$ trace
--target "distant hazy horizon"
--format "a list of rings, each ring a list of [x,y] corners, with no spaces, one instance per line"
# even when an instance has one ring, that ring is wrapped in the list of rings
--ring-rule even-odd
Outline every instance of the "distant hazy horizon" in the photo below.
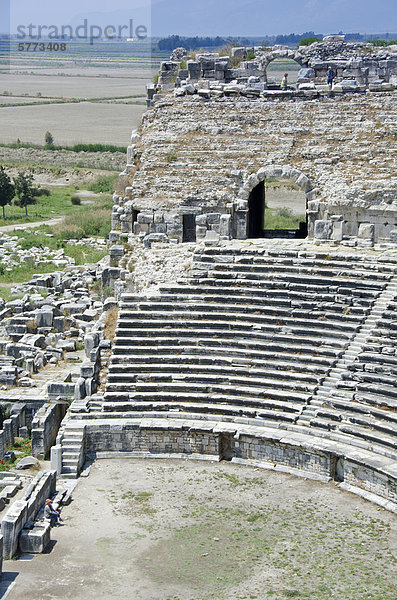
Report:
[[[15,33],[18,25],[38,24],[45,25],[56,24],[56,26],[80,23],[86,18],[90,23],[103,27],[108,24],[121,25],[133,18],[137,24],[146,25],[152,37],[164,37],[174,34],[185,36],[211,36],[256,37],[313,31],[325,34],[342,32],[369,34],[375,33],[384,34],[397,30],[397,0],[379,0],[375,3],[371,0],[302,0],[301,4],[293,0],[286,0],[276,3],[272,0],[202,0],[198,3],[191,3],[188,7],[184,0],[113,0],[110,11],[108,0],[70,0],[66,3],[59,3],[52,0],[43,0],[33,3],[29,0],[0,0],[0,17],[6,13],[5,7],[9,6],[11,17],[11,32]],[[0,22],[0,31],[5,24]]]

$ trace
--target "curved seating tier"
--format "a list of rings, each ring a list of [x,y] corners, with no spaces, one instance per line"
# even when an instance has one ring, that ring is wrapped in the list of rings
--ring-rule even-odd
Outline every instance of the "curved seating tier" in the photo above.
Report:
[[[249,423],[285,427],[311,435],[339,436],[357,446],[368,443],[382,454],[394,449],[394,429],[396,419],[385,410],[388,401],[363,407],[359,394],[364,394],[366,381],[358,382],[353,394],[347,399],[342,392],[343,385],[352,385],[345,373],[328,398],[318,401],[318,395],[327,379],[344,359],[375,304],[385,291],[396,271],[393,260],[373,258],[355,253],[343,255],[284,250],[279,251],[247,245],[238,247],[232,245],[197,250],[189,276],[173,285],[161,288],[159,295],[151,297],[129,294],[123,295],[101,414],[111,418],[174,413],[197,419],[248,419]],[[384,397],[393,399],[386,387],[390,382],[383,381]]]

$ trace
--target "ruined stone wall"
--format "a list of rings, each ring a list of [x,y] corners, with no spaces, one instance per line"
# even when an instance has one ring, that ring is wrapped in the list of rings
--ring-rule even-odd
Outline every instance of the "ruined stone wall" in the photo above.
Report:
[[[204,237],[207,229],[214,229],[223,237],[246,238],[247,214],[249,193],[259,181],[272,176],[289,178],[297,182],[307,195],[309,236],[339,241],[343,237],[362,235],[376,240],[389,239],[397,223],[397,178],[396,174],[397,96],[396,92],[365,93],[317,99],[249,99],[241,96],[204,100],[198,96],[178,97],[168,94],[144,115],[140,132],[134,134],[126,171],[131,183],[115,199],[112,223],[114,229],[126,234],[132,231],[140,235],[160,234],[183,241],[183,215],[193,215],[198,239]]]

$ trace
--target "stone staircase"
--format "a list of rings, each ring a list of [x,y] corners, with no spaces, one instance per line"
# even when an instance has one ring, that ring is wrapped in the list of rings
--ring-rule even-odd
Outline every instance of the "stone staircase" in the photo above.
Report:
[[[64,429],[62,443],[62,476],[66,478],[77,478],[84,461],[84,437],[85,431],[84,424],[78,421],[70,420],[67,423]]]

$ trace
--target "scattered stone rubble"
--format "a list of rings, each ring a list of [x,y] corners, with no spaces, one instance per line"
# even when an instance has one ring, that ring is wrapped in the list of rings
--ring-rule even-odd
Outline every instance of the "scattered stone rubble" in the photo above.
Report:
[[[23,297],[7,302],[1,299],[0,326],[0,381],[5,389],[9,386],[31,387],[34,383],[31,377],[48,363],[55,364],[63,358],[65,354],[73,353],[104,324],[98,321],[103,312],[103,302],[93,298],[90,288],[107,269],[101,265],[71,268],[64,272],[35,275],[29,283],[16,286],[12,292]]]

